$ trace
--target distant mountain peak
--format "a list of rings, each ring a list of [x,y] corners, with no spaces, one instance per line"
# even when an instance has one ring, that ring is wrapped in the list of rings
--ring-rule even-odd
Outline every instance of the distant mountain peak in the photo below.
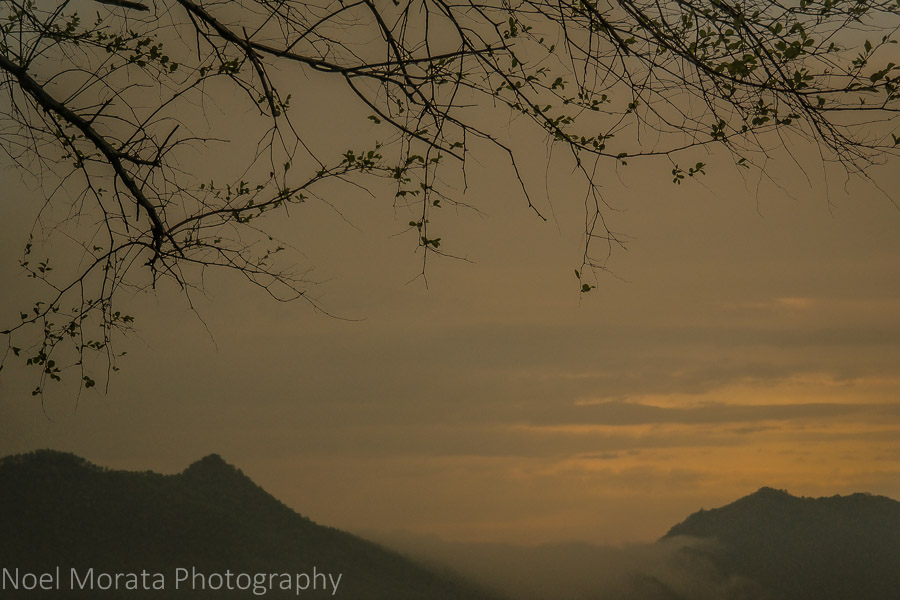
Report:
[[[782,489],[763,487],[755,492],[722,507],[697,512],[670,529],[664,538],[682,535],[691,537],[728,539],[748,535],[756,535],[768,530],[772,535],[800,529],[818,528],[833,529],[863,522],[876,521],[882,515],[900,515],[900,503],[889,498],[863,493],[816,498],[795,496]]]
[[[194,462],[182,471],[181,475],[194,479],[219,480],[233,482],[239,480],[250,482],[250,479],[238,468],[227,462],[218,453],[212,453]]]
[[[239,472],[237,468],[227,462],[218,453],[212,453],[194,462],[185,469],[183,473],[194,472],[226,472],[230,473]]]
[[[275,500],[238,468],[227,462],[218,454],[213,453],[202,458],[189,465],[179,476],[198,485],[203,489],[217,491],[229,490],[231,492],[241,490],[255,497],[263,497]]]
[[[203,573],[223,573],[229,569],[249,573],[290,573],[298,582],[316,572],[342,577],[339,597],[372,600],[495,600],[492,596],[451,575],[433,571],[349,533],[317,525],[277,500],[217,454],[206,456],[176,475],[103,469],[69,453],[42,451],[0,459],[0,565],[11,565],[33,573],[49,569],[48,565],[122,573],[149,572],[170,574],[187,564]],[[192,599],[236,597],[211,590],[171,597]],[[94,589],[72,590],[64,595],[67,600],[92,599],[99,596]],[[296,598],[300,590],[271,587],[271,598]],[[331,597],[332,592],[311,587],[309,598]],[[27,600],[31,593],[10,594],[8,590],[2,596]],[[157,597],[154,593],[133,593],[135,599]]]
[[[802,497],[795,496],[783,489],[778,489],[765,486],[760,488],[755,492],[737,500],[723,509],[730,507],[744,507],[753,506],[768,507],[781,506],[798,502],[807,499]]]
[[[748,497],[755,497],[753,496],[762,497],[789,498],[795,498],[789,493],[783,489],[776,489],[765,485]]]
[[[698,552],[707,556],[721,572],[753,580],[763,585],[773,600],[859,600],[900,598],[900,580],[894,576],[900,555],[900,503],[887,497],[863,493],[814,498],[794,496],[783,490],[765,487],[725,506],[695,513],[670,529],[665,538],[682,536],[714,542]]]

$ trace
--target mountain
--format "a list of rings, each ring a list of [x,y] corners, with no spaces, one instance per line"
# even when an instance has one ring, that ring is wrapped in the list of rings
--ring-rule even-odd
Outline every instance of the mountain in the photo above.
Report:
[[[450,599],[487,600],[488,595],[453,577],[435,573],[395,553],[350,534],[315,523],[291,510],[217,455],[207,456],[175,475],[107,470],[71,454],[47,450],[0,459],[0,595],[4,598],[254,598],[341,597],[355,600]],[[41,591],[42,582],[52,589]]]
[[[883,600],[900,598],[900,503],[887,497],[859,493],[850,495],[815,498],[793,496],[782,490],[764,488],[721,508],[699,511],[671,529],[663,540],[684,536],[714,542],[710,545],[692,546],[691,551],[711,561],[722,574],[749,579],[761,585],[766,597],[778,600]]]
[[[699,511],[673,527],[659,542],[620,548],[575,544],[521,548],[499,545],[452,544],[430,539],[397,543],[414,561],[358,537],[314,523],[278,501],[217,455],[210,455],[175,475],[107,470],[71,454],[43,451],[0,459],[0,597],[26,600],[98,598],[102,599],[309,598],[337,597],[352,600],[490,600],[485,588],[504,590],[509,597],[539,600],[900,600],[900,501],[866,494],[820,498],[795,497],[784,491],[765,488],[721,508]],[[449,573],[447,566],[480,582],[478,588]],[[186,575],[199,574],[201,586],[191,576],[175,590],[179,569]],[[90,577],[93,588],[72,589],[73,570],[80,585]],[[211,589],[216,582],[222,587],[229,572],[234,589]],[[37,590],[44,579],[60,589]],[[424,568],[422,559],[443,567]],[[257,590],[254,577],[266,579]],[[148,589],[161,582],[164,591]]]
[[[799,498],[779,490],[764,488],[721,508],[694,513],[656,542],[618,546],[583,544],[555,544],[526,548],[493,544],[449,543],[434,539],[397,535],[386,543],[418,557],[449,565],[472,580],[523,600],[900,600],[900,502],[884,497],[865,494],[819,498]]]

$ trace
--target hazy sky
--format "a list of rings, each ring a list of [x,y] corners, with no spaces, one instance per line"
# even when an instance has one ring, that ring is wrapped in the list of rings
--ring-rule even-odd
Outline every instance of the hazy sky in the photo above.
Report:
[[[217,452],[295,510],[321,523],[356,531],[403,529],[461,540],[532,542],[581,539],[600,543],[656,539],[689,513],[733,500],[765,485],[814,496],[864,491],[900,498],[900,210],[871,185],[849,182],[806,162],[812,180],[774,160],[770,170],[787,190],[741,175],[715,154],[704,184],[672,185],[666,164],[635,164],[608,174],[603,193],[621,211],[611,215],[615,229],[634,238],[610,263],[616,276],[600,276],[596,291],[579,296],[573,270],[580,266],[583,191],[559,164],[550,173],[554,218],[545,223],[536,218],[509,182],[507,168],[490,157],[472,167],[466,200],[481,205],[485,214],[448,214],[440,232],[446,248],[473,261],[430,260],[427,289],[418,275],[421,258],[403,232],[408,216],[390,209],[391,200],[355,193],[338,199],[351,225],[320,203],[306,204],[282,230],[316,268],[318,298],[343,321],[315,313],[304,304],[279,305],[232,276],[210,277],[206,297],[196,299],[202,322],[172,288],[131,301],[140,335],[119,346],[129,352],[106,394],[90,391],[76,403],[67,393],[49,392],[43,410],[17,372],[0,378],[0,455],[47,447],[70,451],[107,467],[176,472],[208,453]],[[6,169],[0,219],[8,223],[0,240],[3,320],[8,323],[27,302],[27,283],[15,266],[38,200]],[[900,190],[895,164],[873,172],[883,190]],[[533,142],[534,168],[544,163],[544,147]],[[814,149],[791,148],[802,161]]]

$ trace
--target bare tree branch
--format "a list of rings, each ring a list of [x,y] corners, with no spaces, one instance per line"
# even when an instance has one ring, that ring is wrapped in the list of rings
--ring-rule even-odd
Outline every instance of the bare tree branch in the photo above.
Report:
[[[585,186],[583,260],[576,270],[580,291],[589,293],[613,252],[629,238],[611,230],[612,201],[601,185],[627,163],[644,159],[677,185],[705,176],[707,152],[721,147],[742,169],[765,165],[777,148],[801,141],[815,144],[820,158],[863,178],[900,149],[900,60],[893,39],[900,27],[900,7],[895,0],[808,0],[786,3],[763,0],[404,0],[397,2],[322,0],[159,0],[150,4],[128,0],[94,0],[115,8],[83,21],[73,0],[53,5],[7,0],[0,16],[0,148],[10,163],[48,188],[33,236],[24,242],[23,273],[46,284],[48,290],[3,331],[8,343],[0,365],[20,361],[39,370],[35,393],[75,369],[85,387],[93,385],[91,355],[114,368],[113,339],[133,326],[133,318],[118,307],[123,298],[168,279],[190,297],[210,268],[236,272],[278,300],[303,299],[319,310],[303,268],[294,269],[281,258],[292,247],[269,233],[284,216],[310,202],[323,202],[346,219],[338,188],[363,190],[399,213],[422,260],[422,276],[430,256],[456,256],[453,243],[442,236],[445,205],[478,210],[464,195],[471,157],[504,162],[521,203],[545,220],[544,199],[534,192],[538,175],[523,166],[531,148],[516,146],[510,131],[526,135],[560,155]],[[365,115],[311,112],[309,98],[322,86]],[[306,133],[325,119],[335,124],[327,141]],[[243,157],[241,169],[217,168],[218,157]],[[69,244],[61,257],[50,240]],[[334,153],[335,138],[346,148]]]

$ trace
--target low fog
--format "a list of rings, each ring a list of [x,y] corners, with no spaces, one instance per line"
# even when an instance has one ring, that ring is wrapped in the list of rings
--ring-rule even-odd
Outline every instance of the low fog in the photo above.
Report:
[[[687,538],[666,539],[659,542],[609,546],[578,542],[529,546],[488,543],[447,542],[436,537],[396,532],[371,537],[383,545],[438,570],[467,579],[504,597],[519,600],[653,600],[688,598],[692,600],[763,600],[766,594],[752,581],[720,574],[706,556],[715,549],[710,542]]]

